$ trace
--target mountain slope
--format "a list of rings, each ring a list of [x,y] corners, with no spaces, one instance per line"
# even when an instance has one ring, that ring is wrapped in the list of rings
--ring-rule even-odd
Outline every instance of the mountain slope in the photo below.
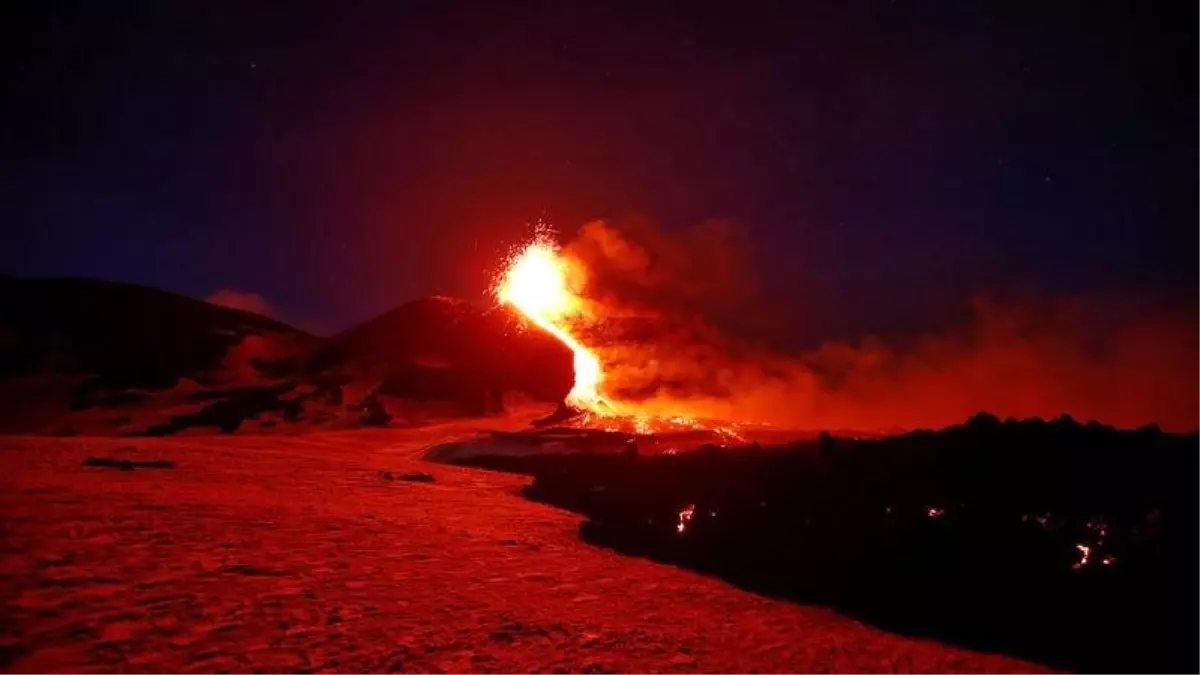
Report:
[[[570,389],[573,379],[572,353],[558,341],[536,329],[527,328],[507,310],[482,308],[461,300],[441,296],[409,302],[330,339],[312,354],[308,362],[310,373],[339,373],[340,377],[379,382],[379,393],[400,397],[455,400],[484,397],[504,391],[519,391],[537,400],[560,401]]]
[[[250,336],[281,338],[305,347],[316,341],[312,336],[273,319],[216,305],[156,289],[129,284],[85,279],[28,279],[0,278],[0,305],[6,308],[0,319],[0,378],[43,373],[84,373],[99,379],[99,385],[110,388],[130,387],[163,388],[171,386],[180,378],[198,375],[216,369],[234,346]]]
[[[431,419],[500,411],[505,392],[518,392],[535,400],[560,401],[574,378],[570,352],[550,336],[524,326],[508,311],[483,308],[445,297],[413,301],[331,338],[319,338],[272,319],[147,287],[87,279],[0,279],[0,417],[0,432],[66,434],[172,434],[184,431],[299,431],[312,427],[423,423]]]

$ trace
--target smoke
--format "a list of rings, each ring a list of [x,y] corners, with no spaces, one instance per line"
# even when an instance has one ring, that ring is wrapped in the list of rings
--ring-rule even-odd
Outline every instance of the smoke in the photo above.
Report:
[[[764,328],[762,319],[771,316],[760,303],[761,296],[750,247],[738,228],[728,221],[710,220],[681,232],[666,233],[645,217],[631,217],[621,221],[619,226],[603,221],[592,221],[582,226],[574,239],[564,249],[564,254],[581,262],[588,275],[585,293],[595,304],[597,313],[606,317],[619,316],[657,317],[666,311],[675,316],[703,317],[711,325],[720,325],[724,332],[733,333]]]
[[[1063,414],[1125,427],[1154,423],[1171,430],[1195,430],[1200,403],[1196,381],[1200,362],[1196,306],[1134,297],[973,297],[965,318],[947,327],[903,337],[866,336],[854,341],[830,342],[808,350],[778,351],[755,339],[754,325],[771,323],[771,304],[761,297],[747,248],[728,224],[712,222],[683,235],[667,236],[643,219],[630,226],[596,222],[585,225],[565,250],[589,271],[584,291],[590,301],[594,323],[583,328],[606,368],[606,393],[621,400],[636,401],[648,411],[760,422],[798,428],[879,431],[948,425],[983,410],[1005,417],[1053,417]]]

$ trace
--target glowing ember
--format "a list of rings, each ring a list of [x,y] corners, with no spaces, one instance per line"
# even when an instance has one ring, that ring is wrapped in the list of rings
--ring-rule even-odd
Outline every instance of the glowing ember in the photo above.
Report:
[[[1076,563],[1072,565],[1072,569],[1078,570],[1089,563],[1091,555],[1091,547],[1085,544],[1080,543],[1075,545],[1080,554],[1080,560]]]
[[[1097,518],[1092,518],[1086,523],[1086,527],[1097,534],[1102,540],[1107,534],[1107,524],[1103,519]]]
[[[695,510],[695,504],[689,504],[682,509],[679,513],[676,527],[677,533],[682,534],[684,533],[694,514]]]

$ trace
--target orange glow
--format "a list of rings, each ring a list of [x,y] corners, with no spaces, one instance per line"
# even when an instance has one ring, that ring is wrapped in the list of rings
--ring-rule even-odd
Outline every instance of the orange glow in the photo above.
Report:
[[[566,399],[568,404],[584,412],[575,424],[608,430],[645,434],[687,430],[707,429],[730,441],[744,440],[732,425],[707,425],[689,416],[677,414],[663,415],[649,413],[632,404],[612,400],[602,393],[605,376],[602,362],[595,352],[576,337],[577,328],[581,320],[591,320],[587,301],[579,294],[586,271],[579,262],[563,255],[547,233],[541,231],[533,240],[510,257],[493,286],[493,293],[498,301],[515,309],[532,322],[564,343],[573,353],[574,383]]]

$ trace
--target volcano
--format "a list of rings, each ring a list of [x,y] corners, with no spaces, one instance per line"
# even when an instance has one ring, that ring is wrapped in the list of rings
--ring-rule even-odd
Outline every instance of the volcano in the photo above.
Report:
[[[466,301],[447,297],[434,297],[410,302],[329,339],[310,355],[305,368],[310,374],[326,374],[340,381],[378,382],[377,394],[409,399],[453,401],[480,412],[495,411],[495,400],[506,392],[518,392],[538,401],[561,401],[571,389],[573,376],[570,350],[548,334],[528,328],[515,314],[502,308],[484,308]]]

